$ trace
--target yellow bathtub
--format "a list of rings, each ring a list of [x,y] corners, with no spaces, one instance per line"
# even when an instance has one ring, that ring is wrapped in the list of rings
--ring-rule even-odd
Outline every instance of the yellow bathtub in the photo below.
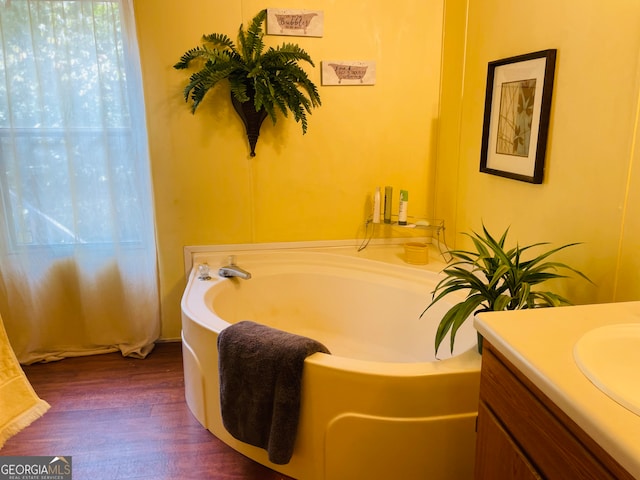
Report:
[[[419,267],[403,264],[399,246],[369,247],[367,255],[355,253],[354,247],[312,247],[283,244],[258,245],[254,244],[198,248],[190,252],[186,263],[193,265],[182,300],[183,346],[186,400],[194,416],[217,437],[241,453],[281,473],[300,480],[451,479],[472,479],[479,383],[480,357],[476,350],[476,333],[469,321],[459,330],[453,355],[448,351],[446,339],[436,359],[433,346],[436,327],[447,306],[442,302],[420,319],[443,265],[433,264]],[[236,440],[224,429],[220,415],[217,342],[218,333],[230,324],[243,320],[251,320],[318,340],[329,348],[332,354],[317,353],[305,359],[300,417],[293,455],[288,465],[277,465],[268,461],[266,451]],[[219,277],[215,272],[228,261],[228,256],[234,254],[237,264],[252,274],[249,280]],[[211,279],[199,280],[198,266],[205,263],[211,268]]]

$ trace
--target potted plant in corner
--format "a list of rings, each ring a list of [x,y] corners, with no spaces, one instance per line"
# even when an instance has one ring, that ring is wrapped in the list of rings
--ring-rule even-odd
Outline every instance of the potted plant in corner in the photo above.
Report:
[[[262,10],[254,18],[246,31],[240,26],[236,46],[228,36],[214,33],[202,37],[202,45],[189,50],[183,54],[179,62],[173,66],[177,69],[186,69],[194,62],[200,66],[200,70],[192,74],[184,91],[185,102],[191,100],[191,109],[193,114],[209,90],[223,80],[228,80],[231,88],[231,98],[234,108],[244,122],[251,150],[251,156],[255,156],[255,148],[261,124],[267,115],[276,123],[276,111],[280,110],[286,117],[291,112],[297,122],[301,123],[303,134],[307,131],[307,113],[311,114],[311,109],[321,104],[320,97],[316,87],[302,68],[297,64],[301,60],[315,66],[307,52],[295,44],[285,43],[275,48],[271,47],[265,50],[263,39],[264,33],[262,26],[267,16],[267,10]]]
[[[568,270],[591,282],[583,273],[563,263],[547,261],[548,257],[559,251],[578,244],[571,243],[544,252],[528,260],[524,260],[524,254],[533,248],[548,244],[538,243],[523,247],[517,246],[507,250],[505,246],[508,228],[497,241],[483,225],[483,235],[464,233],[472,239],[476,251],[458,250],[450,251],[453,263],[443,270],[445,277],[436,286],[432,294],[432,301],[423,312],[421,316],[432,306],[445,297],[455,292],[467,291],[466,298],[451,307],[440,321],[435,338],[435,352],[450,331],[450,347],[452,352],[456,333],[462,324],[474,314],[481,312],[572,305],[569,300],[553,292],[536,290],[531,288],[548,280],[568,277],[556,271],[560,269]],[[482,352],[482,338],[478,333],[478,351]]]

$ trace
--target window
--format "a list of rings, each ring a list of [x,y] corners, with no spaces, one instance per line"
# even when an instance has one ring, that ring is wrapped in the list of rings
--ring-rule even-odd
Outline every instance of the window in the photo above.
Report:
[[[10,248],[50,245],[138,244],[144,239],[149,207],[148,166],[142,109],[142,96],[135,82],[130,82],[126,41],[119,1],[55,0],[0,0],[0,195]]]

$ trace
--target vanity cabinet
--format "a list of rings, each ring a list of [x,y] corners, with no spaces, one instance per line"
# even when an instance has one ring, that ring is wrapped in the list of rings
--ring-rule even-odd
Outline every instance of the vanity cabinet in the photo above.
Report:
[[[475,479],[494,480],[498,479],[601,480],[611,479],[634,480],[632,476],[591,438],[492,345],[485,339],[483,350],[476,450]]]

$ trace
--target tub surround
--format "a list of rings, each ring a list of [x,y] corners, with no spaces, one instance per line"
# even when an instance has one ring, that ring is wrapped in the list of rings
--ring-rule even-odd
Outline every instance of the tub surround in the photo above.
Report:
[[[475,327],[496,350],[546,396],[581,429],[634,478],[640,478],[640,417],[610,398],[591,382],[578,367],[573,354],[574,346],[588,332],[607,325],[640,323],[640,302],[589,305],[479,314],[474,323]]]
[[[442,271],[446,266],[446,261],[443,256],[447,251],[447,247],[444,243],[438,244],[436,238],[413,236],[409,237],[388,239],[372,239],[367,246],[363,248],[366,243],[364,239],[354,240],[320,241],[284,242],[246,244],[232,244],[185,246],[184,251],[184,264],[185,274],[188,279],[194,264],[205,261],[211,257],[213,253],[231,255],[239,251],[247,252],[268,250],[283,251],[302,250],[312,252],[323,252],[347,257],[373,260],[393,265],[408,266],[437,273]],[[428,263],[423,265],[412,265],[405,261],[405,253],[404,244],[411,242],[419,242],[428,244]],[[224,261],[228,261],[228,257],[224,257]]]

